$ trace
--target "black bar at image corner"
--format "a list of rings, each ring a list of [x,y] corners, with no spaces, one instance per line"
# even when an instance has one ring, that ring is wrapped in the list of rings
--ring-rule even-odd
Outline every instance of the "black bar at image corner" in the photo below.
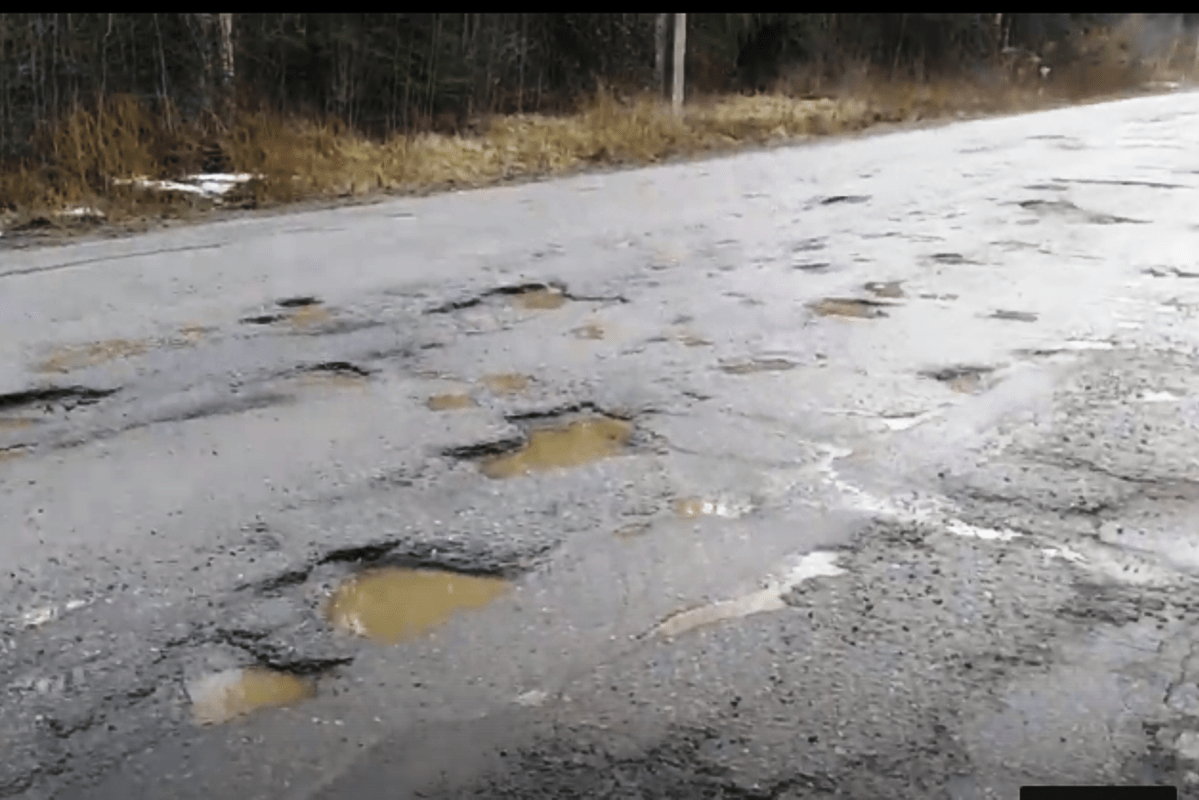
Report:
[[[1046,786],[1022,786],[1020,792],[1020,800],[1178,800],[1178,789],[1174,786],[1053,786]]]

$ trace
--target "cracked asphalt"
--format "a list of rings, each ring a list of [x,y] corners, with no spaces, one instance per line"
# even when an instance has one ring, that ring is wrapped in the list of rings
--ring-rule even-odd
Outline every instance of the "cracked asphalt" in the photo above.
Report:
[[[1015,798],[1021,784],[1168,784],[1199,797],[1199,537],[1199,384],[1199,152],[1193,145],[1199,94],[1180,93],[631,171],[356,207],[227,221],[133,237],[0,253],[0,796],[30,798],[381,798],[410,797]],[[451,613],[433,609],[392,645],[338,624],[328,608],[373,577],[415,573],[486,596]],[[237,716],[205,704],[204,692],[239,674],[280,680],[259,708]],[[376,605],[384,614],[429,601],[410,586]]]

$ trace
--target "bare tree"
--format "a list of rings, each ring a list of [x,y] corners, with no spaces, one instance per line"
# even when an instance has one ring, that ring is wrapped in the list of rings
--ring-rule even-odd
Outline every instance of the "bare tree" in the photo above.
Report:
[[[657,14],[655,21],[655,54],[654,73],[655,89],[660,97],[664,97],[666,90],[666,58],[667,36],[667,14]]]
[[[674,44],[672,107],[676,113],[681,112],[684,98],[684,72],[686,40],[686,14],[675,14]]]

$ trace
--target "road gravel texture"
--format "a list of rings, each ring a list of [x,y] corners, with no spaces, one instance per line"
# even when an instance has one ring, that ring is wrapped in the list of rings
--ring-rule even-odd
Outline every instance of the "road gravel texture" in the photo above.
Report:
[[[122,239],[0,252],[0,796],[28,798],[391,798],[408,797],[1015,798],[1022,783],[1172,784],[1199,798],[1199,535],[1199,325],[1199,94],[1174,94],[536,184],[201,225]]]

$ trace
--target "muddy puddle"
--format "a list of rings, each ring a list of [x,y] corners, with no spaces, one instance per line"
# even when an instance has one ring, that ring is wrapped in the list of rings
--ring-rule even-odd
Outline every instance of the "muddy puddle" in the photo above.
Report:
[[[776,358],[761,358],[744,361],[727,363],[719,366],[723,372],[733,375],[744,375],[762,372],[771,372],[786,371],[794,368],[797,364],[786,359]]]
[[[449,393],[430,396],[426,402],[426,407],[433,411],[443,411],[460,410],[475,407],[476,404],[469,394],[462,393]]]
[[[390,567],[371,570],[352,577],[336,589],[327,607],[327,618],[337,628],[386,644],[395,644],[417,638],[448,621],[459,612],[485,606],[509,590],[512,584],[499,577],[471,575],[442,570]]]
[[[0,431],[20,430],[36,424],[36,420],[26,417],[0,417]]]
[[[693,333],[685,332],[678,335],[678,341],[687,347],[701,347],[710,346],[714,343],[703,337]]]
[[[536,472],[577,467],[617,455],[628,446],[633,434],[633,424],[628,421],[602,416],[575,420],[563,425],[530,430],[527,443],[513,452],[491,457],[482,463],[481,470],[487,477],[494,479],[513,478]]]
[[[511,295],[512,302],[516,307],[527,310],[554,310],[566,304],[568,300],[564,292],[552,287],[538,287],[524,290]]]
[[[515,373],[496,373],[482,376],[481,382],[487,389],[496,394],[517,394],[526,391],[531,383],[531,379],[527,376]]]
[[[902,281],[896,280],[895,281],[879,282],[869,282],[865,284],[863,288],[875,296],[892,299],[903,298],[905,294],[902,288]]]
[[[835,316],[853,318],[864,318],[868,319],[886,317],[887,314],[884,309],[892,304],[867,299],[855,298],[825,298],[809,305],[810,309],[820,316]]]
[[[219,724],[261,709],[291,706],[315,696],[315,686],[311,681],[288,673],[261,668],[229,670],[212,674],[191,683],[188,687],[194,721],[200,725]]]
[[[45,359],[34,367],[35,371],[43,373],[64,373],[74,370],[94,366],[114,360],[141,355],[149,349],[149,343],[144,341],[121,339],[115,339],[78,345],[68,345],[55,347]]]

